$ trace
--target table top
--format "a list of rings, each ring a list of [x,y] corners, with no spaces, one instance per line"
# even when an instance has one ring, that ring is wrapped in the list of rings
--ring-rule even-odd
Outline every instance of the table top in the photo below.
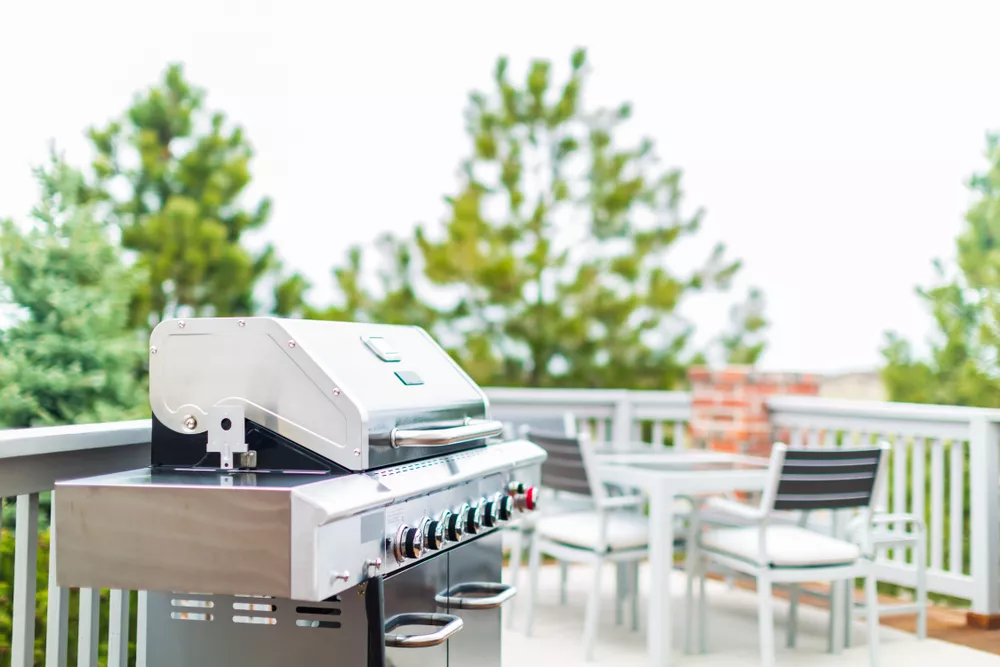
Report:
[[[624,452],[613,452],[606,450],[596,453],[596,458],[603,481],[625,483],[647,487],[659,484],[668,485],[674,492],[701,491],[757,490],[763,487],[767,473],[769,461],[765,458],[700,450],[670,450],[636,453],[634,449]]]

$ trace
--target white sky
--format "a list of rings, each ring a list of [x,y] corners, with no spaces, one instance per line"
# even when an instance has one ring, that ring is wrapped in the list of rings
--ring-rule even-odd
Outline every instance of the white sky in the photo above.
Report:
[[[677,261],[692,262],[720,238],[746,263],[740,283],[764,288],[772,321],[765,368],[830,371],[876,366],[883,330],[894,328],[917,340],[926,337],[930,322],[912,288],[931,279],[931,258],[951,256],[969,195],[964,185],[970,174],[982,168],[985,131],[1000,128],[1000,62],[997,55],[1000,2],[570,2],[343,2],[180,0],[168,3],[133,0],[0,1],[0,216],[24,217],[36,197],[29,167],[42,161],[52,138],[78,163],[89,157],[82,131],[123,111],[136,91],[155,81],[168,61],[184,61],[190,78],[209,91],[208,103],[244,125],[257,151],[254,193],[274,196],[276,213],[266,233],[287,261],[318,283],[317,299],[329,295],[328,271],[350,243],[368,241],[381,230],[407,231],[416,221],[435,222],[443,215],[442,194],[454,191],[457,161],[466,151],[462,114],[468,90],[487,87],[497,54],[509,54],[515,73],[533,56],[564,63],[575,45],[587,46],[594,71],[586,102],[599,105],[634,102],[634,131],[654,138],[665,163],[685,170],[687,208],[706,207],[707,217],[700,239],[686,243]],[[684,310],[706,337],[724,326],[730,297],[710,297]]]

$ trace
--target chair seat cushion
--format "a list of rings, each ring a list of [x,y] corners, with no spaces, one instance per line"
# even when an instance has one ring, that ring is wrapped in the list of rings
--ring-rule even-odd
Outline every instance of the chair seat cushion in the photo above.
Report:
[[[555,542],[570,546],[593,550],[597,550],[599,546],[599,513],[595,511],[585,511],[546,517],[542,517],[535,525],[536,534]],[[647,518],[641,514],[629,512],[607,512],[606,545],[609,551],[618,550],[644,548],[648,546],[649,536]]]
[[[792,525],[769,525],[766,529],[767,564],[759,562],[759,531],[758,527],[732,528],[722,528],[705,532],[701,538],[701,545],[704,550],[728,555],[753,563],[775,567],[808,567],[849,564],[857,560],[862,554],[857,545]]]

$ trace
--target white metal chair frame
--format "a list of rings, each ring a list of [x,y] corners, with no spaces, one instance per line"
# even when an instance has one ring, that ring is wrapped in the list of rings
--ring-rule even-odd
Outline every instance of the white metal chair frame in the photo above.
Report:
[[[578,437],[573,439],[578,443],[593,499],[597,524],[596,528],[597,540],[593,548],[585,547],[562,542],[551,538],[541,528],[536,528],[532,540],[529,564],[530,582],[526,598],[527,607],[526,634],[531,635],[534,617],[534,603],[542,554],[547,555],[566,563],[583,563],[593,566],[593,578],[586,610],[583,639],[585,659],[592,660],[600,611],[602,567],[608,563],[631,565],[629,572],[631,591],[637,591],[638,563],[648,557],[648,541],[643,545],[615,550],[608,540],[608,525],[616,513],[629,512],[639,517],[647,499],[640,495],[611,496],[602,481],[595,477],[589,442]],[[632,615],[633,629],[638,627],[638,594],[632,593]]]
[[[803,564],[799,566],[775,566],[768,550],[767,535],[775,510],[794,509],[797,503],[803,505],[802,509],[832,509],[851,506],[851,500],[830,492],[813,497],[783,496],[778,490],[783,481],[807,481],[786,473],[786,456],[787,452],[815,452],[819,450],[791,449],[779,442],[772,449],[768,481],[759,506],[755,507],[721,498],[710,499],[705,505],[751,523],[757,530],[757,553],[752,562],[720,550],[710,550],[704,547],[704,537],[698,527],[698,511],[692,513],[693,533],[698,537],[687,546],[691,553],[689,560],[693,567],[688,576],[697,578],[699,591],[697,614],[692,614],[694,604],[691,585],[687,592],[689,635],[697,618],[700,651],[705,652],[706,601],[705,590],[705,567],[710,561],[740,573],[752,576],[757,580],[761,665],[771,667],[775,664],[773,589],[774,584],[796,584],[819,581],[832,581],[837,591],[847,581],[865,578],[865,608],[878,610],[874,557],[874,546],[871,541],[872,505],[884,482],[888,444],[882,443],[878,447],[834,450],[842,454],[876,453],[875,469],[871,474],[871,487],[863,501],[855,504],[862,512],[855,526],[859,534],[860,555],[852,560],[833,564]],[[877,667],[879,659],[878,641],[879,613],[868,613],[867,618],[869,633],[869,659],[871,667]],[[840,647],[845,615],[832,609],[832,633],[834,645]],[[815,483],[842,483],[848,479],[860,479],[837,474],[834,467],[831,474],[810,474]],[[789,638],[794,637],[794,626],[789,630]],[[795,626],[793,612],[790,625]],[[838,598],[835,591],[833,607]],[[796,465],[793,458],[788,465]]]

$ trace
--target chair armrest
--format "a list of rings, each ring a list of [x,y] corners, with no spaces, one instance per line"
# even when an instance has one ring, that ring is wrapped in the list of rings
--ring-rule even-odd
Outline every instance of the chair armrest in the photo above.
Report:
[[[768,515],[759,508],[747,505],[727,498],[717,497],[713,497],[706,500],[703,506],[738,518],[755,522],[762,522]]]
[[[645,496],[637,495],[639,496],[615,496],[599,500],[596,504],[599,510],[615,509],[642,506],[647,500]]]

